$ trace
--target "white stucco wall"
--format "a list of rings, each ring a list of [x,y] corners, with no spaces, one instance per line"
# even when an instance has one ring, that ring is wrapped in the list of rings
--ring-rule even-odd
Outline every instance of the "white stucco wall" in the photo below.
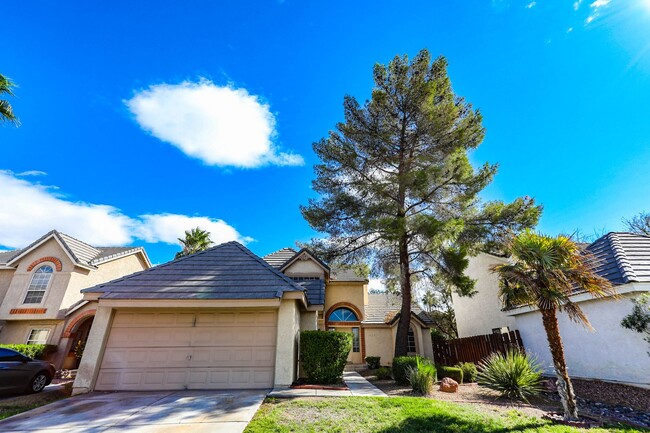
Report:
[[[468,267],[465,274],[476,281],[475,289],[477,293],[471,297],[462,297],[452,292],[452,297],[459,337],[466,337],[491,333],[493,328],[509,327],[514,330],[515,320],[502,311],[502,304],[498,296],[499,286],[497,275],[490,272],[490,267],[495,264],[508,263],[505,259],[481,252],[478,256],[470,257]]]
[[[595,331],[590,331],[578,324],[571,322],[563,312],[559,314],[559,326],[564,345],[569,374],[573,377],[599,379],[646,385],[650,386],[650,357],[647,353],[650,349],[642,334],[622,328],[620,323],[624,316],[630,313],[633,305],[630,298],[642,294],[638,292],[634,294],[627,294],[617,301],[609,299],[584,301],[579,304],[588,317]],[[516,316],[516,327],[520,332],[527,351],[536,355],[547,373],[553,373],[551,357],[540,313],[535,311]]]

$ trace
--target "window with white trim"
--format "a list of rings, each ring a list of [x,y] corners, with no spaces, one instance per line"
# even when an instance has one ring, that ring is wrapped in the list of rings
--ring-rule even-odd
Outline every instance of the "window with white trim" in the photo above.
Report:
[[[43,329],[32,329],[25,344],[46,344],[49,334],[50,330],[45,328]]]
[[[26,304],[37,304],[41,303],[47,289],[53,273],[53,269],[51,266],[45,265],[40,267],[34,272],[23,303]]]
[[[352,342],[352,351],[356,353],[360,352],[360,331],[358,327],[353,327],[352,330],[353,341]]]

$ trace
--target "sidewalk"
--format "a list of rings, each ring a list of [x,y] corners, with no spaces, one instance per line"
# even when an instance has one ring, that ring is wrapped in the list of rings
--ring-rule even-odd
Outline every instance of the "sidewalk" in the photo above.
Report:
[[[351,372],[344,372],[343,379],[349,390],[330,390],[308,389],[294,389],[287,387],[279,388],[275,388],[267,395],[271,397],[287,398],[300,397],[325,396],[329,397],[350,396],[363,396],[386,397],[387,395],[369,382],[358,373],[350,371]]]

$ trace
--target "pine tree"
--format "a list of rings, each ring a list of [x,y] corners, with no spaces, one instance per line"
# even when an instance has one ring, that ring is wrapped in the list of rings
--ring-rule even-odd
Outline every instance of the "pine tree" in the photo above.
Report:
[[[328,137],[316,142],[313,147],[321,162],[315,166],[316,177],[312,188],[321,195],[301,208],[303,215],[313,228],[330,236],[327,240],[313,240],[311,247],[325,254],[326,259],[350,263],[373,261],[375,272],[394,279],[402,298],[402,303],[395,348],[395,356],[406,355],[408,330],[411,316],[412,284],[419,274],[434,271],[462,294],[472,294],[475,283],[464,275],[468,254],[483,248],[495,248],[505,230],[517,231],[536,224],[541,211],[531,198],[520,198],[509,204],[498,202],[482,203],[478,195],[493,179],[498,166],[486,164],[476,170],[469,162],[468,153],[482,142],[484,135],[481,114],[453,92],[447,72],[447,60],[441,57],[432,62],[428,50],[423,50],[410,62],[406,56],[396,57],[388,64],[374,66],[374,87],[371,98],[362,107],[353,96],[344,98],[345,121],[338,124]]]

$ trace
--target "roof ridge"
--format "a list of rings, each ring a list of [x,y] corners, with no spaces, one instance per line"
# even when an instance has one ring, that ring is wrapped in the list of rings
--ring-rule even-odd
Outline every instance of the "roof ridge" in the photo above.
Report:
[[[306,293],[306,289],[296,284],[295,281],[290,278],[269,264],[262,258],[253,253],[253,252],[242,244],[236,241],[231,241],[227,243],[232,243],[240,248],[244,252],[253,258],[260,263],[266,268],[270,270],[275,276],[288,283],[295,287],[297,291],[298,290]]]
[[[618,237],[619,233],[615,232],[609,232],[606,236],[612,248],[616,262],[620,269],[623,277],[626,283],[632,281],[637,281],[637,277],[632,266]]]

